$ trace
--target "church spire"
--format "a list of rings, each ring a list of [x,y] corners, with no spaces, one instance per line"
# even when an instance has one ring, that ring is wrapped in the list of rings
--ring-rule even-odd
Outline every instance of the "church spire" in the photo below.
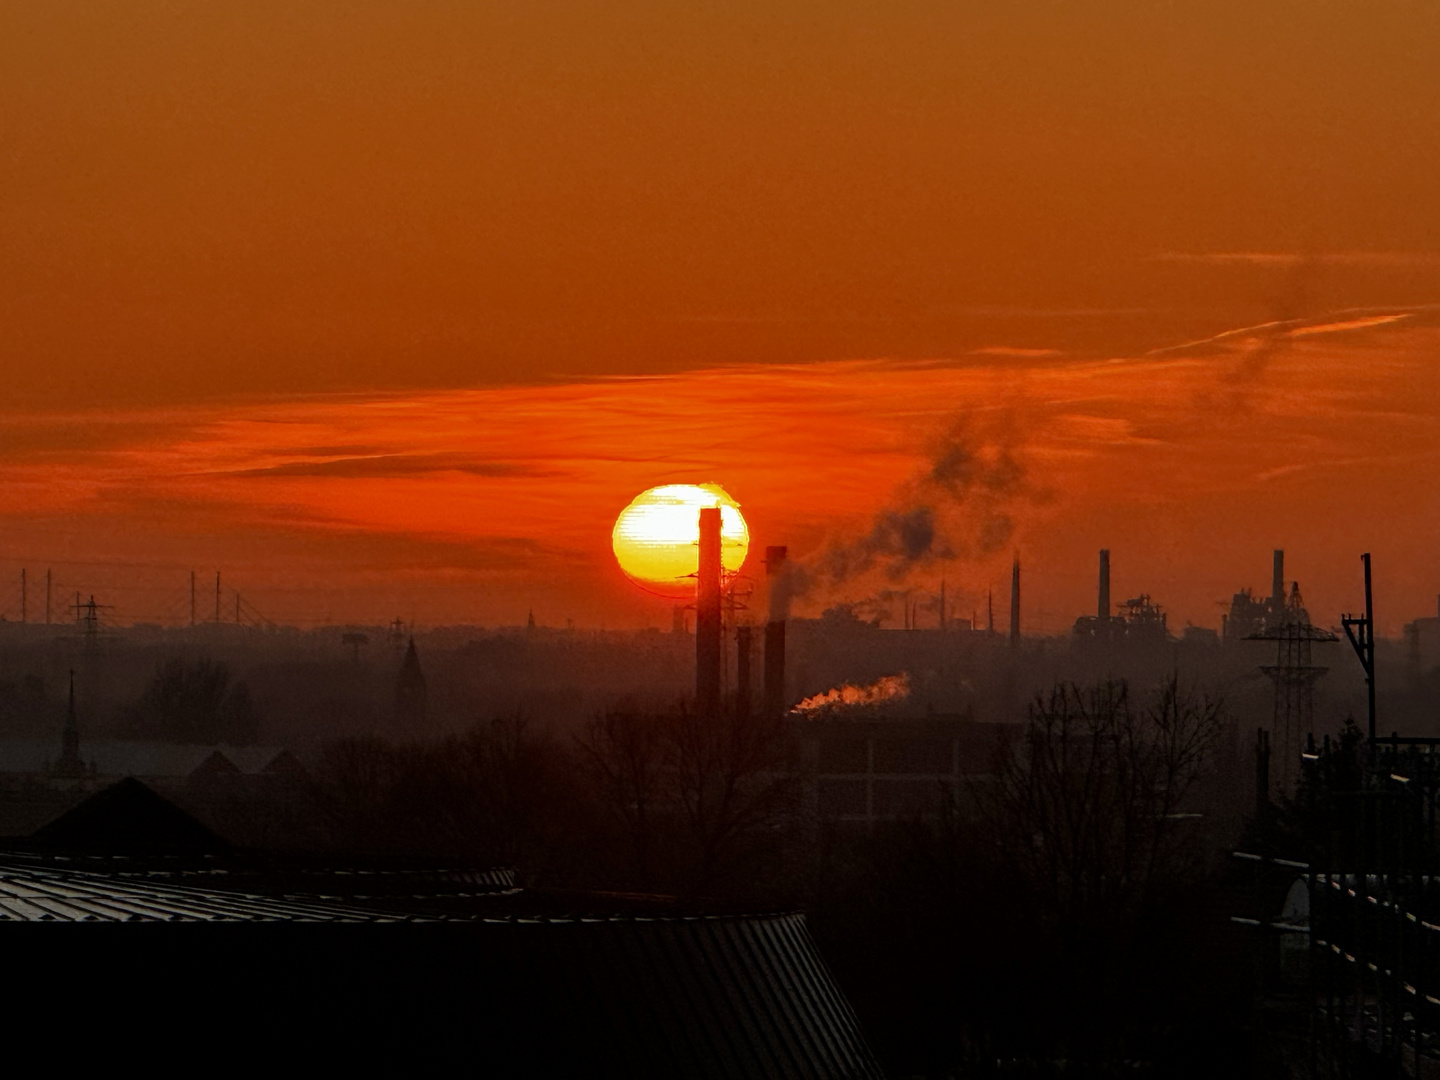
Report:
[[[411,635],[396,682],[395,713],[397,722],[407,730],[412,732],[423,727],[426,721],[427,705],[427,690],[426,681],[420,663],[413,636]]]
[[[60,757],[50,771],[53,776],[61,778],[80,778],[86,775],[85,766],[80,756],[80,747],[75,695],[75,674],[72,668],[69,674],[69,693],[67,714],[62,734],[62,748]]]

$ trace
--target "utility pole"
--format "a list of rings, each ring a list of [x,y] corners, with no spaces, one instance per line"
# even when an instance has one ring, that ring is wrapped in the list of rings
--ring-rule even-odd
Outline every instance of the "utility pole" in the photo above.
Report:
[[[1365,613],[1364,618],[1342,615],[1342,625],[1361,663],[1366,676],[1368,715],[1368,745],[1373,754],[1376,735],[1376,705],[1375,682],[1374,630],[1371,566],[1371,557],[1369,552],[1363,554]]]

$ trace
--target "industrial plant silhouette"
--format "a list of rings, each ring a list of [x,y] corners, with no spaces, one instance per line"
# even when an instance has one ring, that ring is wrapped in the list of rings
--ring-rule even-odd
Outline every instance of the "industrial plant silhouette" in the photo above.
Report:
[[[1365,555],[1363,613],[1340,618],[1355,657],[1315,620],[1276,550],[1268,596],[1237,588],[1218,629],[1172,630],[1150,594],[1113,603],[1111,551],[1100,551],[1096,607],[1060,636],[1025,633],[1019,557],[1012,566],[1007,632],[939,606],[925,629],[912,596],[896,630],[852,604],[797,618],[791,607],[804,570],[781,545],[765,548],[763,595],[720,565],[720,510],[699,510],[694,612],[682,605],[669,632],[515,628],[333,627],[307,633],[212,620],[170,629],[126,627],[86,600],[71,623],[0,623],[0,908],[34,993],[19,1010],[39,1024],[77,962],[127,972],[128,992],[107,1005],[107,1024],[130,1031],[162,1004],[179,1044],[202,1047],[208,1017],[264,1015],[271,1030],[297,1038],[332,1032],[338,1061],[473,1052],[511,1075],[715,1076],[1050,1075],[1059,1067],[1102,1076],[1126,1058],[1164,1075],[1223,1075],[1239,1070],[1427,1070],[1440,986],[1429,985],[1435,851],[1434,695],[1440,688],[1440,617],[1412,622],[1400,643],[1377,638]]]

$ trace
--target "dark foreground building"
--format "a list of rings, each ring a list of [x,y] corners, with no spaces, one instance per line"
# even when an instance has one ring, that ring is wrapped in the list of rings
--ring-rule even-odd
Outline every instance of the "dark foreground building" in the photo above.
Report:
[[[428,1069],[452,1063],[480,1076],[840,1078],[881,1076],[845,999],[827,972],[800,914],[729,914],[668,910],[638,898],[534,894],[516,889],[510,871],[388,864],[318,864],[236,851],[143,785],[127,780],[104,791],[0,855],[0,940],[7,967],[5,1015],[31,1045],[137,1064],[179,1061],[214,1066],[245,1060],[339,1069]]]

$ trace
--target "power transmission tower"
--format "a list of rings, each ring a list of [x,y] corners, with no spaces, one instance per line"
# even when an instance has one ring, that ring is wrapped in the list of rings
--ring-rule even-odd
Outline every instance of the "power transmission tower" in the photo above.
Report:
[[[1329,668],[1311,663],[1313,644],[1339,641],[1336,634],[1309,624],[1297,582],[1293,584],[1279,623],[1249,636],[1247,640],[1268,640],[1277,642],[1276,664],[1262,666],[1261,671],[1272,679],[1275,689],[1272,727],[1280,762],[1276,786],[1282,792],[1291,793],[1299,776],[1300,754],[1305,736],[1313,732],[1314,686]]]
[[[87,603],[81,603],[79,593],[77,593],[75,605],[77,624],[82,627],[85,640],[88,646],[93,646],[98,641],[100,625],[100,615],[102,611],[112,610],[113,605],[98,604],[93,594]]]

